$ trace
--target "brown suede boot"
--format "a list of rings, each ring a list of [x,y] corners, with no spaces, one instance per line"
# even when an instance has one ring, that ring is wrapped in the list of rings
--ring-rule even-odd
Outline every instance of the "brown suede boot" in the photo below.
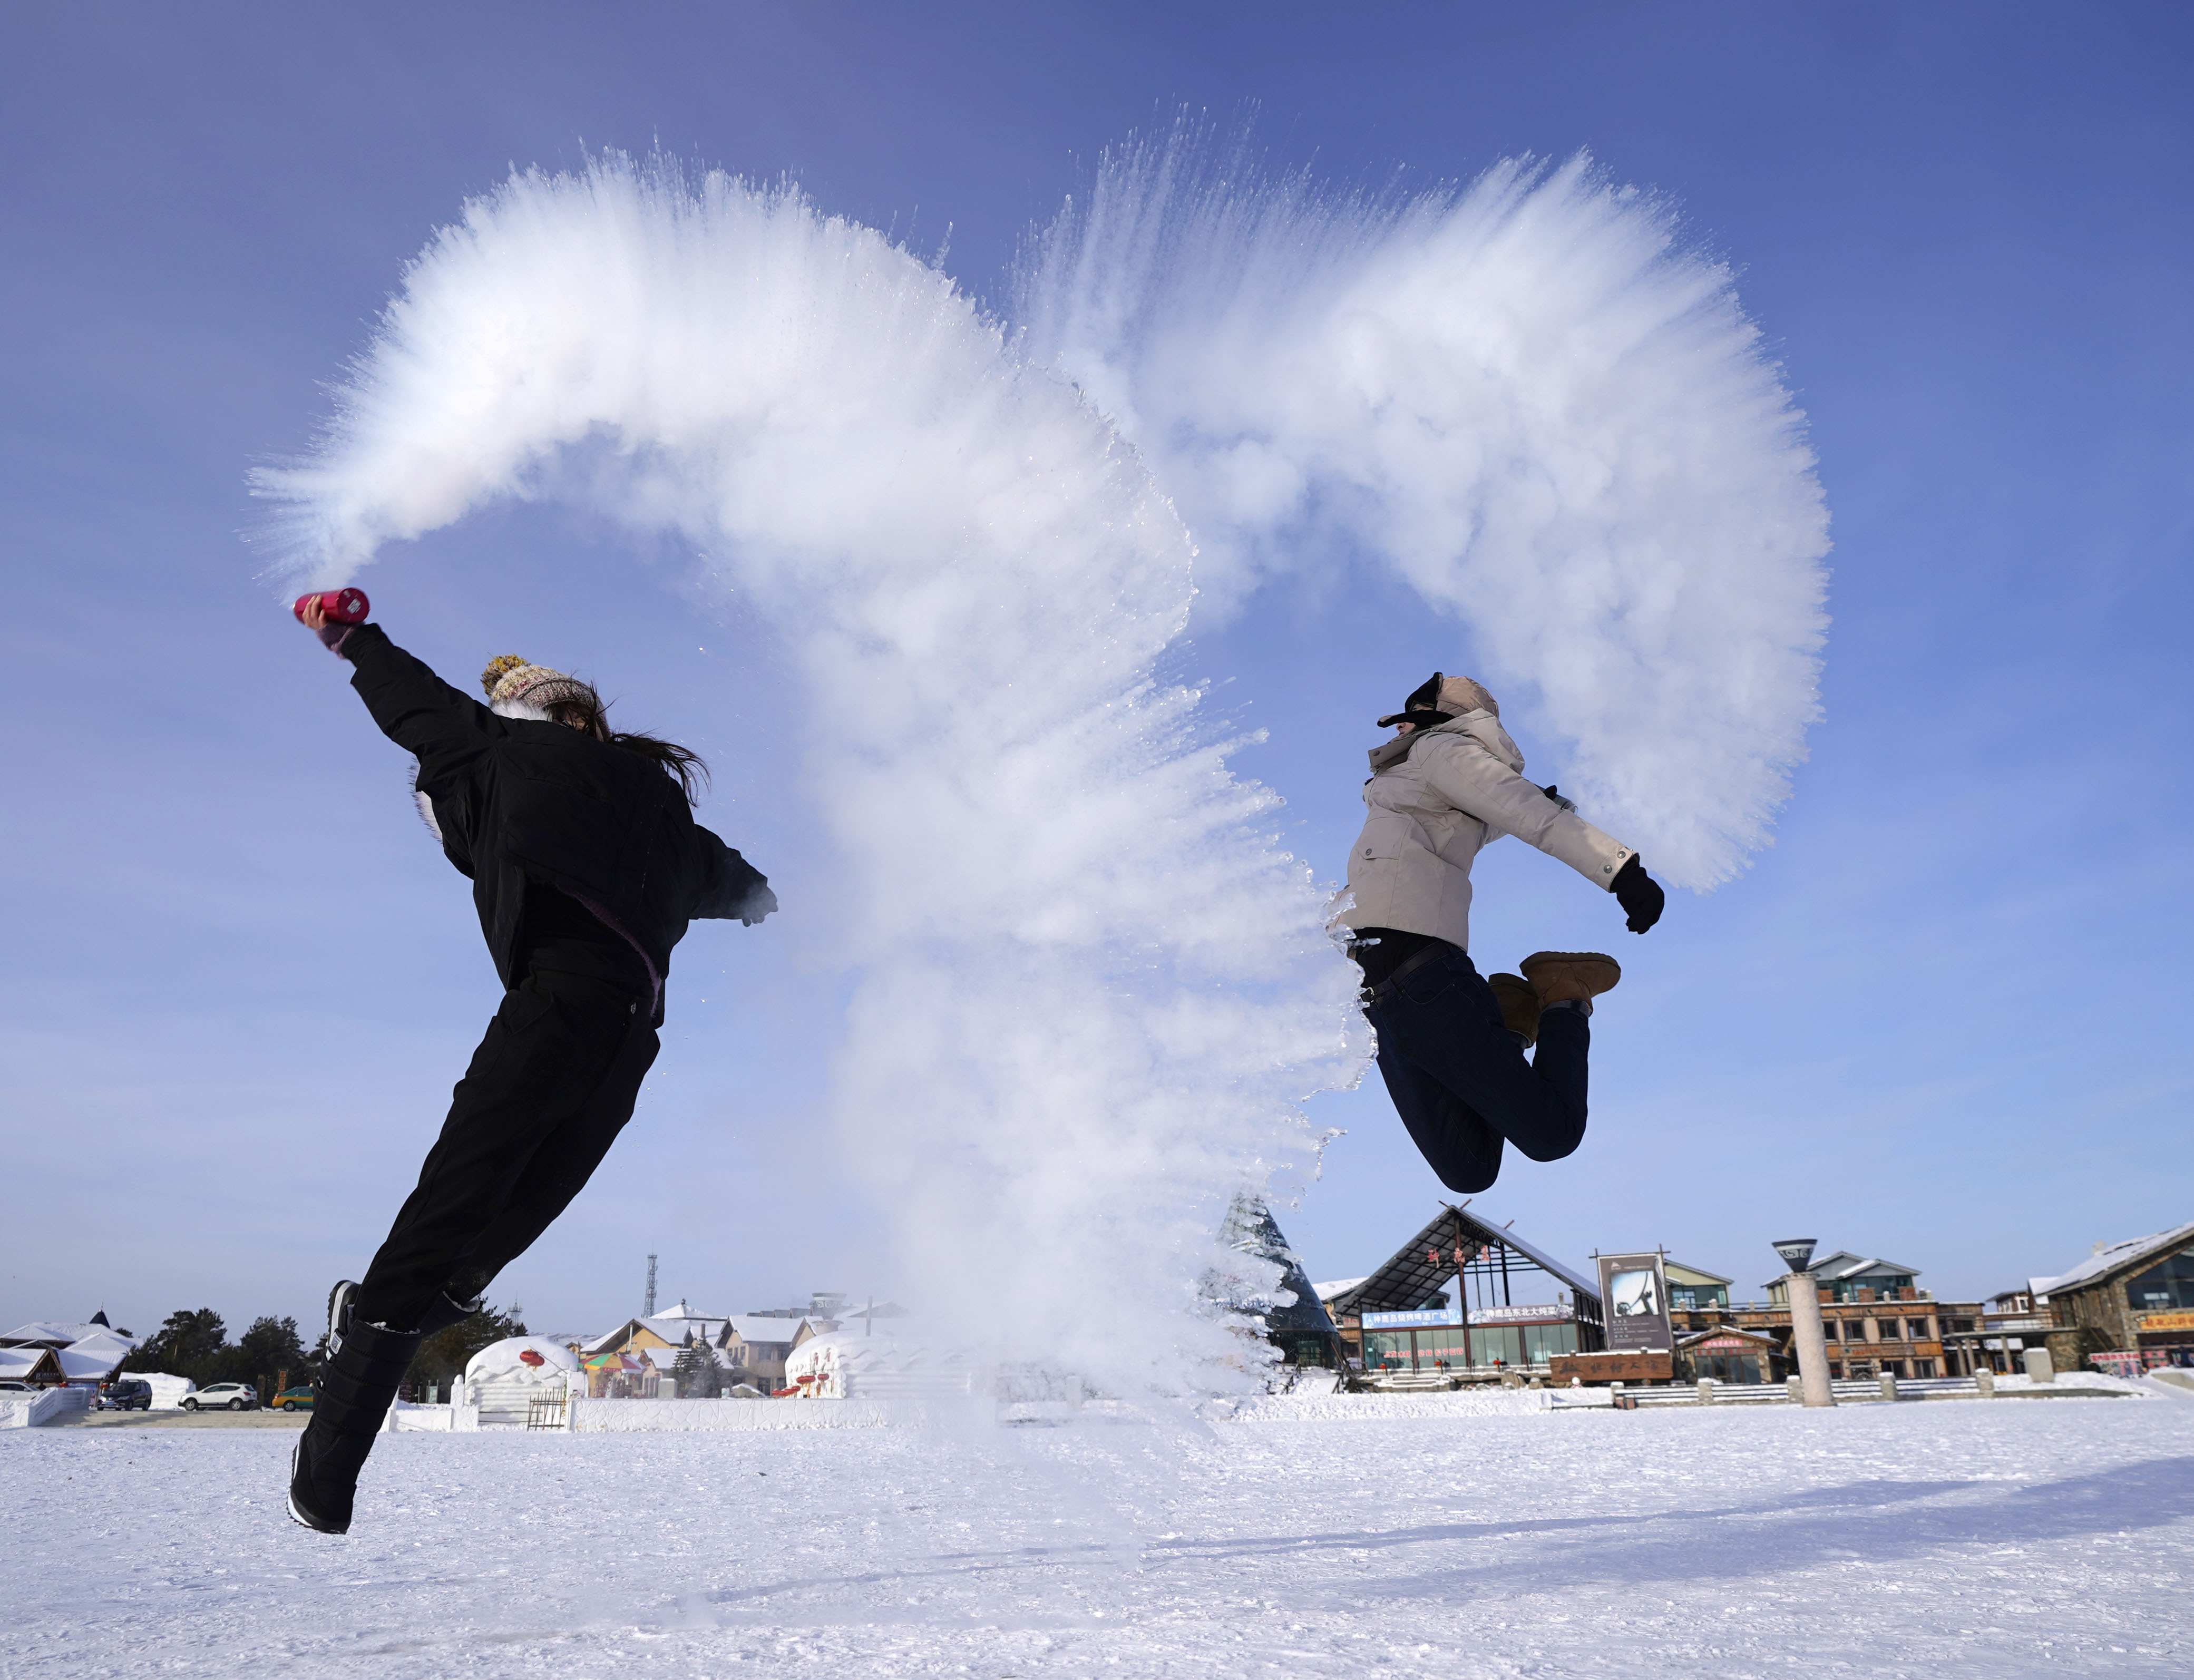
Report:
[[[1592,998],[1613,989],[1622,978],[1619,965],[1607,955],[1594,953],[1538,952],[1519,964],[1522,975],[1530,982],[1542,1009],[1563,1003],[1574,1003],[1589,1015]]]
[[[1542,1005],[1538,995],[1531,983],[1515,974],[1496,973],[1490,977],[1487,983],[1499,1006],[1505,1028],[1519,1038],[1524,1047],[1528,1048],[1536,1041]]]

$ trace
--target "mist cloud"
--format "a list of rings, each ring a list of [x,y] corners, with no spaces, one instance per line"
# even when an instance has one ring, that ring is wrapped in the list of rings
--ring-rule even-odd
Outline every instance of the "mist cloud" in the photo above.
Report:
[[[1479,674],[1563,740],[1565,786],[1672,880],[1711,885],[1760,843],[1813,710],[1825,522],[1797,417],[1720,267],[1680,248],[1668,209],[1573,165],[1503,164],[1467,189],[1408,198],[1340,198],[1226,168],[1192,134],[1108,156],[1092,194],[1031,246],[1009,324],[985,315],[946,277],[872,230],[823,214],[801,194],[608,155],[580,174],[520,173],[429,242],[350,371],[311,458],[258,476],[289,576],[346,582],[388,541],[419,538],[498,498],[555,499],[692,545],[710,585],[738,593],[780,640],[815,723],[801,791],[830,857],[831,902],[787,906],[787,932],[837,957],[850,997],[830,1093],[841,1149],[893,1220],[904,1287],[944,1333],[994,1358],[1067,1366],[1124,1392],[1222,1381],[1232,1340],[1193,1301],[1230,1195],[1302,1178],[1316,1155],[1299,1103],[1363,1071],[1354,972],[1324,937],[1323,889],[1272,837],[1273,795],[1232,773],[1191,692],[1154,675],[1198,599],[1211,611],[1362,552],[1396,569],[1482,650]]]
[[[346,579],[388,540],[421,536],[496,497],[554,497],[690,542],[770,624],[809,691],[806,786],[832,858],[830,903],[787,905],[787,936],[840,955],[852,986],[831,1092],[843,1152],[896,1224],[902,1287],[939,1332],[996,1358],[1065,1366],[1127,1392],[1208,1385],[1234,1344],[1192,1300],[1232,1191],[1314,1158],[1298,1104],[1309,1091],[1355,1077],[1363,1046],[1347,1046],[1354,972],[1324,937],[1323,893],[1268,834],[1271,794],[1227,772],[1223,749],[1196,727],[1196,695],[1153,680],[1153,662],[1182,630],[1191,599],[1191,544],[1135,454],[1068,384],[1027,366],[953,284],[873,231],[822,215],[801,194],[606,157],[582,175],[525,174],[472,205],[420,255],[349,377],[313,460],[260,476],[296,574]]]
[[[1189,125],[1107,152],[1085,201],[1071,204],[1025,252],[1015,294],[1031,357],[1071,376],[1140,449],[1198,542],[1199,610],[1222,614],[1255,589],[1371,557],[1462,624],[1479,675],[1506,702],[1542,776],[1553,762],[1590,819],[1637,847],[1657,874],[1701,888],[1726,880],[1762,845],[1816,713],[1827,518],[1799,416],[1721,264],[1684,244],[1670,205],[1610,181],[1582,157],[1557,168],[1506,160],[1466,187],[1369,196],[1329,192],[1305,176],[1269,178],[1247,153]],[[1389,706],[1424,674],[1393,670]]]

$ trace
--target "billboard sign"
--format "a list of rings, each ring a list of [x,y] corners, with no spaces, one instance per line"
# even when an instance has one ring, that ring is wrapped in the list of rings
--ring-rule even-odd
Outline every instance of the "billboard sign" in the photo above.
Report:
[[[1471,1323],[1480,1326],[1559,1323],[1573,1322],[1575,1316],[1573,1308],[1565,1304],[1544,1304],[1484,1306],[1475,1309],[1471,1316]]]
[[[1674,1347],[1663,1254],[1657,1253],[1597,1256],[1608,1351],[1617,1353],[1671,1351]]]
[[[1394,1329],[1457,1326],[1464,1322],[1460,1308],[1453,1305],[1447,1307],[1403,1311],[1365,1312],[1360,1315],[1360,1326],[1365,1329]]]

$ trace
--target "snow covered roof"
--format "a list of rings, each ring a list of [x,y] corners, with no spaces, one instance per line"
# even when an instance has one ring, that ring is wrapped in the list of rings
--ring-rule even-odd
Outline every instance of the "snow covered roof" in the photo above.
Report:
[[[666,1311],[648,1316],[642,1321],[673,1342],[681,1339],[686,1330],[690,1327],[697,1336],[715,1333],[727,1321],[730,1315],[697,1312],[681,1300]]]
[[[1366,1277],[1359,1276],[1341,1280],[1314,1283],[1312,1287],[1321,1301],[1327,1301],[1366,1282]]]
[[[2030,1278],[2027,1287],[2037,1296],[2071,1289],[2111,1271],[2141,1262],[2180,1247],[2194,1238],[2194,1222],[2173,1229],[2103,1247],[2067,1272],[2053,1276]]]
[[[113,1336],[134,1347],[136,1340],[101,1323],[41,1321],[26,1324],[0,1339],[0,1346],[37,1345],[60,1349],[93,1336]]]
[[[89,1356],[111,1355],[112,1362],[118,1362],[135,1350],[136,1344],[133,1339],[117,1335],[110,1331],[101,1330],[68,1345],[66,1351]]]
[[[108,1349],[79,1345],[55,1350],[55,1356],[64,1375],[69,1379],[102,1379],[112,1373],[131,1350],[125,1344]]]
[[[811,1322],[809,1319],[753,1316],[734,1316],[727,1322],[730,1337],[736,1345],[790,1345],[797,1339],[801,1326]],[[878,1323],[883,1323],[882,1316],[879,1314]]]
[[[1833,1254],[1816,1259],[1806,1268],[1808,1274],[1823,1282],[1851,1282],[1871,1276],[1903,1276],[1916,1279],[1920,1275],[1918,1268],[1884,1259],[1856,1255],[1847,1251],[1839,1251]],[[1766,1280],[1761,1287],[1772,1289],[1784,1282],[1782,1276]]]
[[[49,1372],[58,1368],[55,1349],[41,1345],[24,1346],[0,1346],[0,1379],[25,1380],[43,1368]]]
[[[1695,1286],[1703,1283],[1727,1287],[1735,1280],[1670,1259],[1664,1259],[1663,1270],[1670,1282]]]

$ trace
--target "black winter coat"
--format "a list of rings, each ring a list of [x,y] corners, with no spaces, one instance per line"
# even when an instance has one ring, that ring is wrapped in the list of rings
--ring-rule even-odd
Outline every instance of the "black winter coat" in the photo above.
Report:
[[[646,960],[659,992],[671,953],[693,918],[758,920],[776,906],[763,876],[713,833],[695,823],[681,787],[654,762],[556,723],[504,718],[451,686],[370,623],[345,636],[340,651],[355,668],[352,682],[382,732],[419,759],[418,789],[431,799],[446,856],[474,884],[474,902],[498,974],[508,989],[519,981],[528,880],[539,881],[577,900],[634,945]]]

